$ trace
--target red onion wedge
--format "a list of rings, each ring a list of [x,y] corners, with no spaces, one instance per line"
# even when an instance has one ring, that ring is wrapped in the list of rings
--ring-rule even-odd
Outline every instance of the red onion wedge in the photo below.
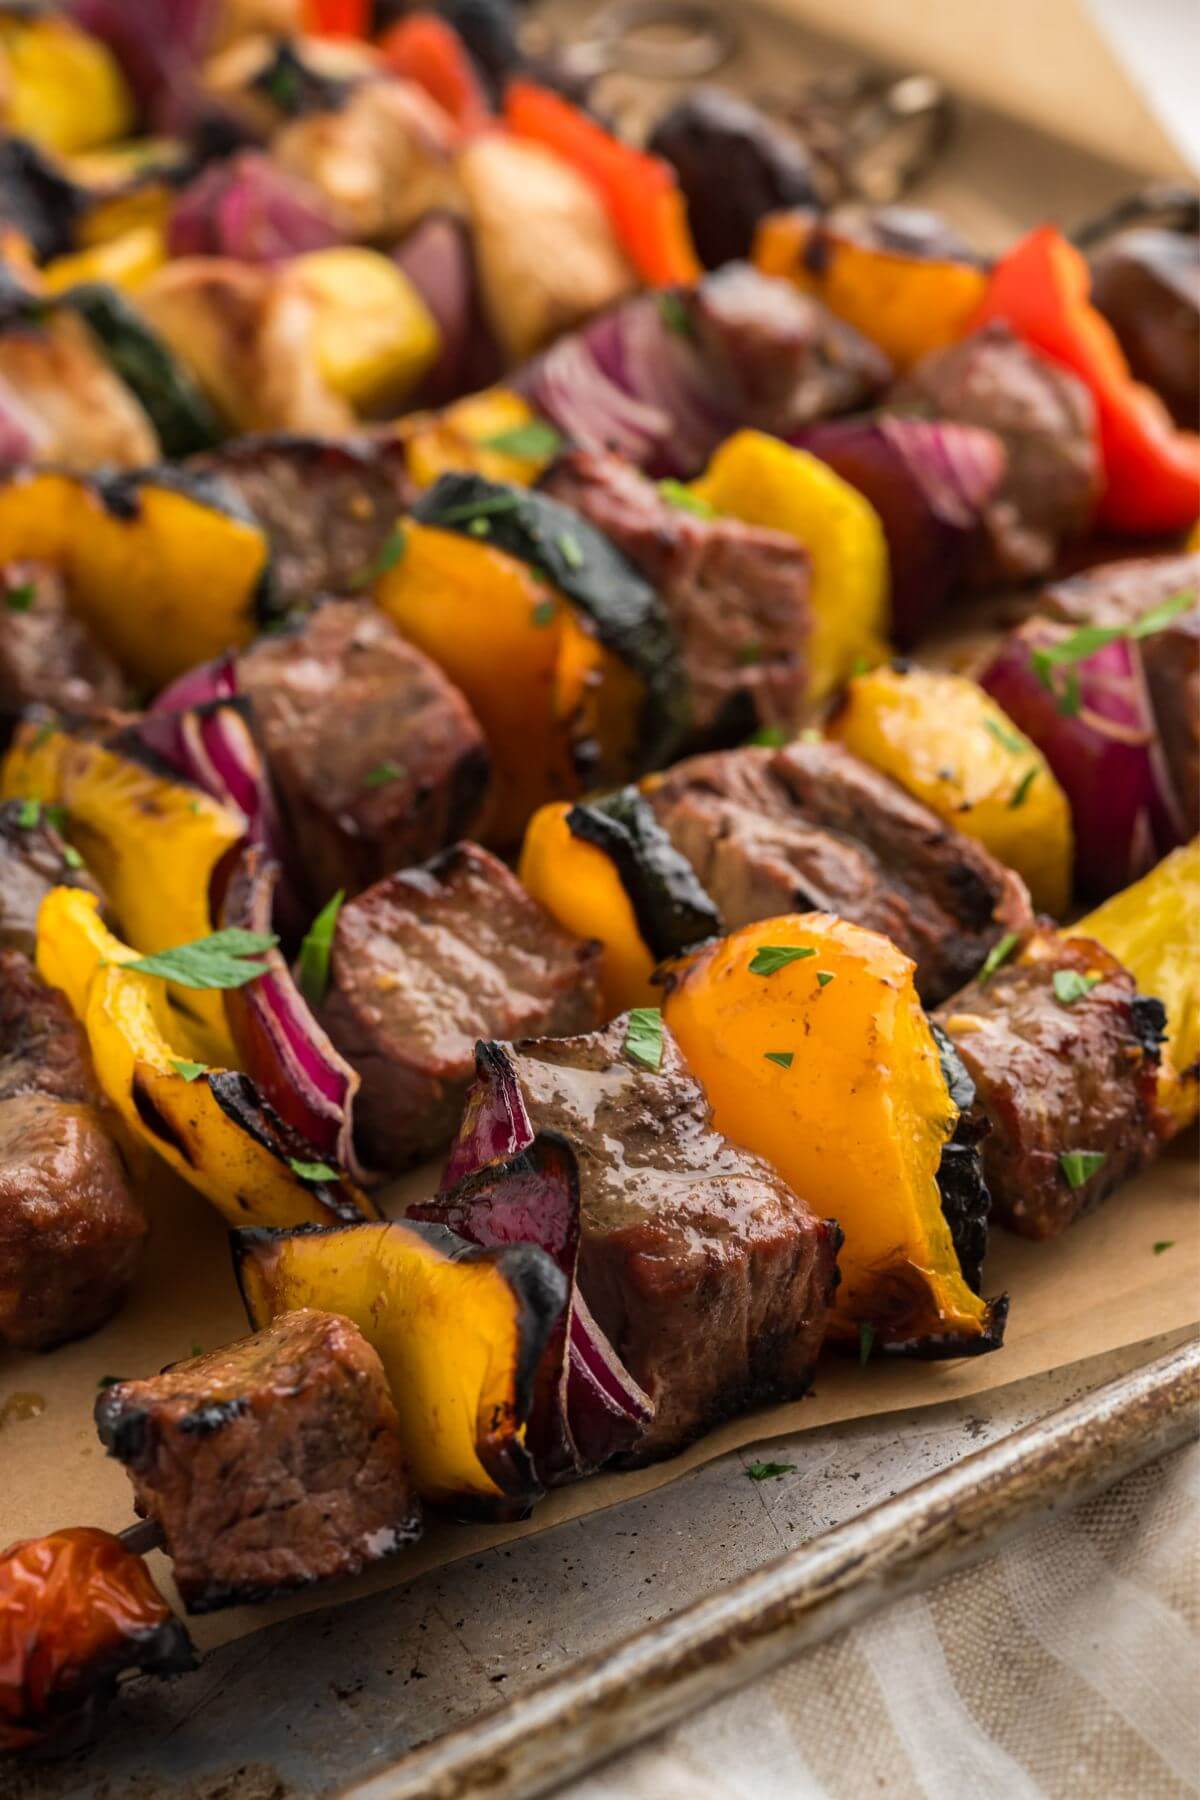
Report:
[[[312,1145],[322,1159],[338,1164],[356,1183],[365,1180],[353,1147],[353,1102],[360,1083],[358,1074],[342,1058],[315,1019],[296,986],[283,955],[276,949],[266,952],[267,974],[225,994],[226,1016],[244,1068],[278,1114]],[[258,845],[246,846],[229,874],[221,909],[221,926],[268,933],[272,930],[273,900],[280,869]]]
[[[248,838],[276,857],[282,845],[281,828],[268,776],[239,702],[236,668],[232,658],[225,657],[187,672],[159,694],[138,727],[144,742],[178,771],[215,798],[240,810],[246,816]]]
[[[981,683],[1042,752],[1067,795],[1072,811],[1076,851],[1076,887],[1081,896],[1100,899],[1128,885],[1190,835],[1164,757],[1137,641],[1122,635],[1079,658],[1055,660],[1075,634],[1069,626],[1037,617],[1009,635],[980,676]]]
[[[246,149],[227,161],[210,163],[180,194],[171,212],[167,232],[169,253],[173,256],[222,256],[257,264],[270,263],[344,243],[350,234],[314,187],[287,172],[261,152]]]
[[[480,298],[471,237],[465,221],[447,212],[427,213],[392,254],[392,259],[418,290],[438,325],[441,347],[437,360],[423,379],[416,401],[423,405],[439,405],[490,386],[501,375],[501,357],[485,320]]]
[[[892,598],[892,634],[899,645],[911,645],[927,631],[964,577],[969,556],[979,536],[984,509],[1003,481],[1007,461],[1003,444],[993,433],[973,426],[901,416],[865,415],[823,422],[797,435],[795,442],[825,462],[865,497],[880,516],[888,543]]]
[[[571,1480],[630,1450],[653,1419],[654,1404],[625,1368],[579,1291],[580,1203],[578,1169],[571,1145],[552,1133],[533,1133],[515,1071],[503,1044],[481,1043],[477,1050],[477,1077],[437,1200],[408,1208],[409,1216],[443,1223],[482,1247],[531,1241],[551,1255],[571,1284],[568,1308],[559,1332],[543,1358],[529,1439],[540,1478],[549,1485]]]

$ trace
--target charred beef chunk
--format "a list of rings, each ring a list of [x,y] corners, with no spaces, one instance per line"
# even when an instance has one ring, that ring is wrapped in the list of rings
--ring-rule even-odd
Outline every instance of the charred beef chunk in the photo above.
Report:
[[[983,513],[986,540],[974,573],[979,581],[1018,580],[1045,574],[1055,564],[1059,543],[1081,535],[1088,527],[1100,493],[1102,475],[1092,399],[1082,382],[1020,341],[1003,322],[993,322],[960,342],[925,356],[892,394],[896,408],[925,410],[940,418],[989,429],[999,437],[1008,455],[1003,483]]]
[[[1200,425],[1200,246],[1194,232],[1147,228],[1120,233],[1093,256],[1091,301],[1111,324],[1136,378],[1157,391],[1179,426],[1195,431]]]
[[[788,281],[760,274],[748,264],[732,262],[680,294],[686,318],[704,356],[725,377],[734,414],[742,424],[787,437],[822,418],[867,405],[891,379],[891,364],[881,351],[859,332],[833,315],[819,301],[796,290]]]
[[[14,712],[37,703],[77,713],[122,706],[127,698],[126,682],[118,666],[96,642],[70,608],[62,577],[47,565],[17,562],[0,569],[0,712]]]
[[[484,807],[490,760],[480,728],[464,699],[430,659],[406,641],[377,608],[365,601],[325,603],[289,633],[261,639],[237,660],[238,691],[250,702],[255,733],[269,770],[296,855],[295,873],[317,905],[340,887],[354,893],[398,867],[428,856],[476,826]]]
[[[692,236],[702,262],[710,269],[749,256],[758,220],[774,211],[820,203],[811,157],[799,138],[751,103],[723,88],[700,86],[692,89],[657,122],[646,147],[674,166],[687,207]]]
[[[624,1461],[639,1463],[672,1454],[720,1420],[754,1405],[801,1396],[810,1383],[837,1277],[836,1258],[842,1235],[832,1223],[818,1220],[765,1161],[725,1140],[712,1126],[710,1107],[669,1033],[663,1028],[659,1068],[649,1069],[625,1048],[630,1016],[624,1015],[598,1034],[487,1046],[506,1061],[537,1141],[566,1143],[578,1167],[580,1206],[579,1291],[608,1343],[654,1406],[654,1418]],[[455,1222],[472,1177],[420,1215]]]
[[[475,1043],[481,1038],[574,1033],[594,1027],[603,1015],[598,980],[600,948],[594,941],[578,939],[558,925],[499,860],[478,846],[464,841],[420,867],[388,876],[340,909],[330,958],[330,985],[319,1016],[329,1036],[363,1080],[355,1102],[356,1135],[361,1156],[370,1167],[394,1170],[446,1146],[457,1127],[473,1075]]]
[[[1181,554],[1124,561],[1095,568],[1045,589],[1038,610],[1050,618],[1073,625],[1117,626],[1136,623],[1144,614],[1181,594],[1190,594],[1194,602],[1162,627],[1138,639],[1141,659],[1166,762],[1185,823],[1185,832],[1194,831],[1200,814],[1200,554]]]
[[[96,885],[48,819],[46,809],[34,802],[15,800],[0,804],[0,948],[18,949],[32,959],[36,950],[37,916],[44,896],[55,886],[79,886],[98,893]]]
[[[829,911],[888,936],[917,963],[917,989],[928,1005],[944,998],[979,968],[989,949],[1005,931],[1022,930],[1032,922],[1028,896],[1020,879],[997,863],[977,842],[958,833],[890,780],[833,743],[799,742],[778,751],[753,747],[689,759],[647,787],[647,798],[675,846],[691,863],[728,929],[793,911]]]
[[[173,1365],[157,1377],[119,1382],[100,1393],[94,1410],[100,1439],[131,1475],[138,1512],[158,1523],[173,1561],[176,1584],[190,1612],[255,1600],[331,1577],[354,1574],[418,1536],[421,1516],[405,1467],[394,1406],[378,1356],[349,1319],[308,1309],[284,1314],[264,1330],[226,1347]]]
[[[271,543],[274,598],[287,610],[310,606],[319,596],[343,594],[360,584],[379,557],[411,495],[402,443],[365,440],[344,442],[283,434],[240,437],[214,452],[191,458],[190,467],[219,477],[234,490],[267,532]]]
[[[147,1224],[129,1189],[126,1167],[110,1133],[82,1033],[63,995],[45,985],[22,952],[0,947],[0,1345],[43,1350],[96,1329],[122,1302],[140,1261]]]
[[[660,594],[677,637],[691,693],[694,735],[701,743],[740,741],[763,723],[794,728],[803,718],[807,681],[806,651],[810,628],[808,555],[793,537],[728,518],[703,517],[671,501],[668,493],[617,456],[573,451],[554,465],[541,485],[589,521],[632,562]]]
[[[1103,947],[1089,939],[1066,939],[1044,932],[1033,939],[1019,960],[1005,962],[984,981],[973,982],[940,1008],[934,1017],[952,1041],[977,1088],[973,1116],[989,1127],[980,1144],[994,1218],[1024,1236],[1042,1240],[1059,1234],[1083,1211],[1103,1199],[1157,1152],[1154,1107],[1159,1046],[1166,1018],[1160,1002],[1137,995],[1133,978]]]

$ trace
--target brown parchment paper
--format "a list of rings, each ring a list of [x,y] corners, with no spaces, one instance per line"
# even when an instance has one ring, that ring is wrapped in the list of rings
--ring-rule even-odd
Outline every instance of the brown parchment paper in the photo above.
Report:
[[[206,1648],[292,1615],[402,1582],[432,1567],[648,1492],[714,1456],[760,1440],[836,1421],[957,1399],[1200,1321],[1200,1232],[1194,1139],[1193,1134],[1056,1243],[1038,1246],[996,1231],[988,1258],[985,1292],[1009,1291],[1012,1303],[1006,1345],[998,1353],[945,1364],[873,1360],[864,1368],[842,1357],[826,1357],[808,1399],[735,1419],[671,1462],[628,1474],[600,1476],[549,1496],[522,1524],[496,1527],[433,1522],[420,1543],[354,1581],[325,1584],[265,1607],[235,1609],[193,1621],[193,1635]],[[200,1198],[169,1177],[148,1197],[154,1229],[148,1259],[129,1305],[102,1333],[43,1357],[0,1352],[0,1544],[77,1523],[119,1530],[133,1520],[128,1478],[97,1443],[91,1413],[100,1377],[144,1375],[199,1348],[211,1349],[246,1332],[222,1222]],[[169,1560],[156,1553],[149,1559],[157,1581],[170,1592]],[[392,1193],[412,1196],[425,1177],[418,1175]]]

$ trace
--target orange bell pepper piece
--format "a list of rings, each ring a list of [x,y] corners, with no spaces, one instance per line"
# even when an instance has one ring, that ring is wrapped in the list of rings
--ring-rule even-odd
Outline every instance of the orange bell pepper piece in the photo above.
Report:
[[[392,70],[422,87],[464,130],[472,133],[491,123],[491,112],[465,46],[451,25],[432,12],[415,12],[395,23],[378,42]]]
[[[1134,379],[1111,326],[1089,302],[1090,277],[1085,258],[1053,227],[1044,226],[1027,235],[994,268],[982,306],[971,322],[972,329],[999,317],[1032,346],[1073,371],[1091,390],[1096,408],[1106,483],[1097,521],[1119,532],[1154,535],[1186,531],[1200,513],[1200,436],[1177,429],[1157,395]]]
[[[525,80],[512,82],[505,97],[505,122],[514,134],[534,140],[558,155],[592,183],[602,197],[618,240],[643,280],[652,285],[669,285],[693,281],[702,273],[687,222],[684,201],[672,170],[664,161],[622,143],[559,95]]]
[[[335,36],[366,37],[369,29],[371,4],[369,0],[303,0],[304,31],[319,36]]]

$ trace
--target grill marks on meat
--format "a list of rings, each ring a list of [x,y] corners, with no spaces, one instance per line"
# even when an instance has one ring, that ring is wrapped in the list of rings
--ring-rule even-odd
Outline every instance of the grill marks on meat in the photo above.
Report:
[[[96,1329],[121,1303],[139,1264],[147,1224],[130,1190],[124,1161],[109,1131],[82,1032],[62,995],[46,986],[21,951],[0,947],[0,1345],[43,1350]]]
[[[621,1017],[602,1032],[571,1038],[547,1038],[506,1046],[533,1130],[567,1142],[579,1167],[581,1230],[578,1280],[584,1300],[629,1372],[655,1404],[654,1421],[627,1460],[641,1462],[669,1455],[725,1417],[767,1400],[797,1397],[807,1389],[824,1334],[826,1312],[836,1281],[837,1227],[816,1219],[769,1165],[716,1133],[706,1099],[665,1029],[660,1071],[640,1067],[623,1049],[628,1018]]]
[[[1000,866],[977,842],[956,832],[901,788],[833,743],[797,743],[779,751],[753,747],[689,759],[647,786],[647,798],[675,846],[691,864],[719,910],[726,930],[792,911],[830,911],[888,936],[917,963],[917,989],[929,1005],[945,997],[978,969],[990,948],[1006,930],[1023,930],[1033,922],[1028,896],[1020,879]]]
[[[337,441],[279,433],[239,438],[215,452],[192,458],[189,467],[218,476],[235,491],[269,535],[271,546],[274,597],[288,609],[308,607],[321,595],[338,595],[354,588],[373,565],[411,497],[402,443],[369,440]]]
[[[951,1038],[977,1089],[972,1115],[989,1128],[980,1145],[995,1218],[1022,1235],[1040,1240],[1058,1235],[1081,1213],[1104,1198],[1156,1154],[1155,1086],[1164,1013],[1160,1002],[1138,996],[1132,976],[1100,945],[1089,939],[1064,939],[1045,932],[1032,940],[1021,960],[1003,964],[985,983],[974,982],[938,1010],[934,1017]],[[1057,969],[1100,979],[1086,994],[1065,1006],[1054,993],[1053,978]],[[1089,1178],[1074,1188],[1060,1159],[1072,1150],[1099,1154],[1104,1160]]]
[[[426,865],[390,875],[341,909],[332,948],[329,989],[319,1017],[330,1038],[362,1077],[355,1105],[356,1134],[362,1159],[372,1167],[394,1170],[445,1146],[457,1128],[473,1074],[477,1039],[587,1031],[603,1017],[598,981],[600,946],[577,938],[558,925],[495,857],[475,844],[460,843]]]
[[[483,812],[490,766],[482,732],[465,700],[430,659],[406,641],[370,602],[340,601],[324,604],[290,633],[262,639],[237,659],[237,682],[252,708],[253,723],[297,856],[293,875],[307,887],[313,905],[325,901],[339,887],[355,893],[394,868],[425,858],[474,828]]]
[[[125,680],[116,662],[103,650],[71,610],[62,577],[52,568],[29,561],[7,564],[0,573],[0,710],[15,712],[36,704],[78,713],[123,706],[128,698]]]
[[[1085,533],[1100,495],[1102,474],[1091,395],[1081,381],[1020,341],[1003,322],[995,322],[957,343],[924,357],[892,394],[895,406],[930,410],[938,417],[991,430],[1004,444],[1008,463],[1002,485],[983,513],[987,544],[974,573],[981,581],[1020,580],[1046,574],[1054,564],[1060,543]]]
[[[794,728],[804,717],[810,628],[809,558],[799,543],[788,535],[726,518],[702,518],[666,500],[656,485],[619,457],[575,451],[559,460],[541,485],[556,498],[580,513],[630,559],[661,595],[679,643],[691,692],[695,737],[702,742],[740,740],[761,723]]]
[[[158,1523],[174,1563],[175,1580],[190,1611],[204,1611],[361,1570],[419,1535],[419,1507],[406,1474],[394,1406],[378,1356],[350,1320],[304,1309],[285,1314],[255,1336],[171,1367],[158,1377],[118,1383],[99,1395],[95,1411],[101,1441],[131,1474],[138,1511]]]
[[[18,949],[31,958],[35,955],[38,912],[47,893],[55,886],[76,886],[98,894],[97,886],[83,868],[72,868],[67,861],[67,846],[40,810],[35,823],[24,823],[24,803],[18,800],[0,804],[0,948]]]

